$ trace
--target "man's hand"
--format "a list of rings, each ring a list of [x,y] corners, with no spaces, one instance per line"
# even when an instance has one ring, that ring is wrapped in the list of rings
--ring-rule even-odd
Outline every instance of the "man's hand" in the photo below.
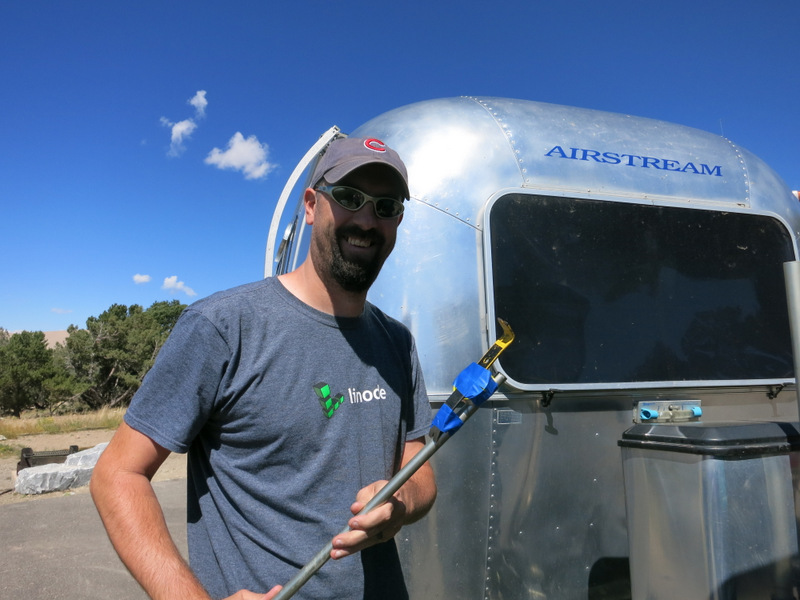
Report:
[[[330,557],[337,559],[351,555],[373,545],[384,542],[394,537],[400,530],[404,524],[407,511],[405,503],[399,498],[400,491],[385,503],[377,507],[368,513],[361,515],[357,515],[375,494],[386,485],[387,481],[383,480],[369,485],[358,492],[356,502],[351,505],[351,512],[356,516],[351,519],[348,524],[350,531],[336,536],[333,541],[333,550]]]
[[[371,499],[388,483],[384,480],[375,482],[363,488],[357,493],[356,500],[351,506],[351,510],[355,516],[348,523],[350,530],[334,537],[331,558],[338,559],[354,554],[370,546],[387,541],[395,536],[405,524],[415,522],[429,511],[436,497],[436,486],[432,467],[426,462],[388,501],[363,515],[357,515]],[[402,464],[403,466],[424,447],[424,439],[420,438],[406,443]]]

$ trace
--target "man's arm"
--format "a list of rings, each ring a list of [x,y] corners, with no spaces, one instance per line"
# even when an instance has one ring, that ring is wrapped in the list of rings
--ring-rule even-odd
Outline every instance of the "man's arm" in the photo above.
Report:
[[[208,595],[180,554],[170,535],[159,503],[151,485],[151,479],[170,452],[142,434],[123,423],[101,456],[94,470],[90,484],[92,496],[110,539],[121,559],[137,581],[154,600],[179,598],[189,600],[211,600]],[[266,595],[243,590],[236,593],[231,599],[246,600],[267,600],[277,594],[280,588],[275,588]]]
[[[353,517],[348,524],[351,531],[336,536],[333,541],[332,558],[337,559],[353,554],[365,548],[388,540],[395,536],[403,526],[414,522],[425,516],[434,503],[437,493],[434,474],[431,465],[426,461],[394,495],[389,501],[366,514]],[[387,482],[379,481],[364,488],[359,492],[351,510],[354,514],[358,513],[366,504]],[[424,437],[406,443],[401,466],[403,466],[425,446]]]
[[[154,600],[173,598],[199,599],[208,600],[209,597],[180,554],[169,533],[162,511],[151,484],[151,479],[170,452],[139,432],[123,423],[101,456],[93,472],[90,487],[92,496],[110,539],[121,559],[134,577]]]

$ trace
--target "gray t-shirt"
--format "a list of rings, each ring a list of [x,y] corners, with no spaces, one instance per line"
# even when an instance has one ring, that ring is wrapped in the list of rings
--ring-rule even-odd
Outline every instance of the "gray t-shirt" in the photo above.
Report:
[[[413,339],[407,328],[368,303],[360,318],[338,318],[319,312],[299,301],[274,277],[210,296],[185,310],[132,402],[125,418],[129,425],[173,452],[189,452],[188,529],[191,566],[213,598],[223,598],[242,588],[264,593],[275,584],[284,584],[347,523],[357,490],[377,480],[389,478],[397,469],[404,442],[425,435],[432,417]],[[328,562],[294,597],[319,599],[406,598],[394,542],[377,545],[353,557]]]

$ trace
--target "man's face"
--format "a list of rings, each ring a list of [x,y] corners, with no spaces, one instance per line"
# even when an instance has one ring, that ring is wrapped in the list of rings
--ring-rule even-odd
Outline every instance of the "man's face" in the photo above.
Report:
[[[371,286],[395,244],[397,229],[402,217],[383,219],[376,217],[373,202],[368,202],[355,212],[342,208],[329,195],[315,190],[316,199],[310,249],[312,260],[318,275],[327,284],[334,282],[347,291],[364,292]],[[388,174],[386,168],[379,165],[368,165],[358,169],[336,184],[358,189],[369,195],[377,197],[384,196],[399,197],[395,176]]]

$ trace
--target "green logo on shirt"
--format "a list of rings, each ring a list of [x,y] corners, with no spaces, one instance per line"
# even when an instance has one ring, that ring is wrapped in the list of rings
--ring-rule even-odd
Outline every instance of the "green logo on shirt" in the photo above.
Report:
[[[343,394],[337,394],[332,397],[330,387],[327,383],[321,382],[313,386],[314,391],[318,397],[321,406],[324,413],[327,418],[331,418],[336,410],[340,407],[343,402],[344,398]]]

